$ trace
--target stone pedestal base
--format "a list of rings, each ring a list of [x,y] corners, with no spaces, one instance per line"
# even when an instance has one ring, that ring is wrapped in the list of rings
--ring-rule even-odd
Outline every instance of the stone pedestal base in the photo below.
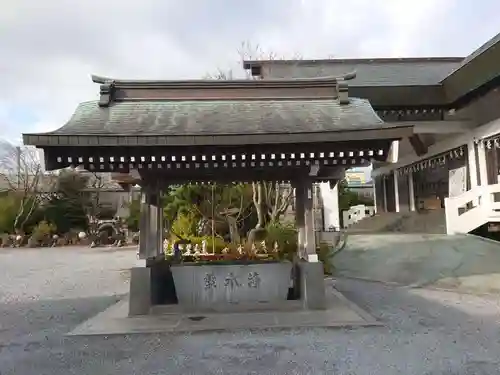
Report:
[[[319,310],[326,309],[326,300],[323,267],[322,262],[302,262],[299,264],[300,270],[300,295],[304,309],[313,310]]]
[[[129,316],[144,315],[149,314],[152,302],[151,283],[151,269],[148,267],[134,267],[131,269],[130,282],[129,309]]]
[[[288,287],[292,265],[288,264],[277,263],[247,266],[242,268],[266,268],[259,272],[253,270],[245,273],[245,278],[236,271],[241,265],[211,267],[207,266],[178,267],[173,270],[187,272],[191,277],[184,278],[177,274],[178,287],[176,293],[180,294],[179,303],[185,307],[192,305],[198,307],[217,307],[217,310],[223,310],[223,303],[227,298],[229,304],[254,302],[260,305],[265,302],[271,301],[286,303]],[[131,270],[129,304],[129,316],[148,315],[153,304],[176,303],[169,298],[165,299],[162,293],[157,290],[161,286],[156,284],[165,283],[165,277],[159,277],[160,270],[150,266],[134,267]],[[326,301],[323,271],[323,264],[319,262],[302,262],[297,263],[298,268],[295,292],[300,295],[302,308],[308,310],[321,310],[326,309]],[[216,290],[211,290],[212,298],[195,298],[203,285],[206,272],[201,272],[208,268],[212,269],[211,275],[215,276],[213,281],[218,283]],[[257,279],[262,286],[255,289],[248,288],[248,274]],[[216,272],[216,268],[231,268],[229,274],[233,275],[233,279],[227,279],[227,272],[220,275]],[[228,291],[231,281],[247,288],[235,288],[232,294]],[[201,276],[196,278],[191,274],[195,271]],[[171,294],[175,294],[174,289]],[[194,283],[195,279],[199,282]]]

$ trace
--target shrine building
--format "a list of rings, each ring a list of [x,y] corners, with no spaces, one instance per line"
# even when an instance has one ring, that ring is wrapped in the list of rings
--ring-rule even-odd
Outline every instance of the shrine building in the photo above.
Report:
[[[255,77],[263,79],[309,79],[328,75],[339,76],[351,72],[356,72],[356,77],[349,81],[349,95],[368,100],[380,119],[396,128],[409,127],[413,130],[411,135],[401,138],[396,147],[397,159],[394,163],[374,162],[372,174],[374,185],[377,212],[395,212],[416,211],[442,208],[446,219],[447,234],[467,233],[489,223],[500,222],[499,150],[500,146],[500,64],[500,33],[466,57],[346,59],[306,60],[245,61],[245,68]],[[323,195],[324,206],[336,206],[336,202],[331,196]]]

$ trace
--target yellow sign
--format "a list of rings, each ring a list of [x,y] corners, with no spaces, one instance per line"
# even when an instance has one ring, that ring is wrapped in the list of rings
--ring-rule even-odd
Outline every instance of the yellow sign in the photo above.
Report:
[[[364,172],[352,171],[346,171],[345,176],[346,182],[350,185],[360,185],[366,183],[365,173]]]

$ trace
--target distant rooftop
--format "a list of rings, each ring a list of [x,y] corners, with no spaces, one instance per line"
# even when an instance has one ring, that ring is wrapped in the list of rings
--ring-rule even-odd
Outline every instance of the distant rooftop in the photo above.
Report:
[[[252,69],[253,76],[264,74],[271,77],[284,79],[305,78],[328,76],[340,76],[356,70],[356,78],[349,81],[349,86],[355,87],[374,86],[408,86],[431,85],[437,84],[453,71],[459,67],[465,57],[439,57],[437,58],[377,58],[355,59],[331,59],[309,60],[278,60],[244,61],[244,69]],[[253,67],[262,67],[257,69]]]
[[[494,51],[500,44],[500,32],[467,56],[463,57],[374,58],[334,59],[302,60],[248,60],[243,63],[244,69],[251,70],[252,75],[286,79],[301,78],[308,78],[324,76],[340,76],[353,71],[357,73],[356,78],[349,82],[349,86],[356,87],[397,86],[417,86],[440,85],[444,79],[472,63],[486,53]]]

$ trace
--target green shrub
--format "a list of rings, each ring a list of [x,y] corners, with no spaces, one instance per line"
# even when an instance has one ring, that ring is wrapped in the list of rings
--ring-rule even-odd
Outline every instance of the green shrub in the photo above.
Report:
[[[20,206],[21,201],[15,194],[9,193],[5,193],[0,196],[0,208],[1,206],[0,215],[0,232],[10,233],[14,233],[14,224],[16,216]]]
[[[82,228],[82,230],[88,229],[88,221],[83,207],[74,200],[63,197],[53,197],[42,206],[41,206],[33,218],[35,222],[33,228],[43,220],[50,223],[53,223],[61,235],[70,231],[75,228]]]
[[[326,243],[320,243],[317,247],[316,252],[320,261],[323,263],[323,268],[325,276],[326,275],[332,275],[334,270],[333,264],[332,263],[331,250],[328,244]]]
[[[38,243],[40,244],[45,243],[49,243],[51,240],[52,235],[56,233],[57,227],[56,229],[55,225],[51,224],[46,221],[42,221],[39,223],[34,228],[32,234],[32,239]]]
[[[294,225],[289,223],[290,224],[277,224],[268,226],[268,235],[266,241],[269,246],[273,246],[276,241],[279,247],[280,256],[282,259],[293,260],[294,255],[297,254],[298,246],[298,234]],[[331,250],[328,244],[324,243],[319,243],[316,250],[319,260],[323,263],[324,273],[327,275],[331,275],[334,269],[333,267],[331,255]]]
[[[273,247],[276,242],[278,245],[280,258],[288,260],[292,260],[298,249],[297,242],[298,244],[298,236],[297,231],[294,224],[288,223],[286,224],[274,224],[267,227],[268,235],[267,233],[266,243],[269,248]]]
[[[135,232],[139,231],[140,211],[140,207],[141,203],[140,199],[133,199],[129,204],[129,215],[126,219],[126,223],[129,230],[133,232]]]
[[[176,218],[172,225],[172,232],[181,236],[185,238],[196,235],[196,229],[198,222],[196,215],[189,213],[186,214],[179,214]]]

